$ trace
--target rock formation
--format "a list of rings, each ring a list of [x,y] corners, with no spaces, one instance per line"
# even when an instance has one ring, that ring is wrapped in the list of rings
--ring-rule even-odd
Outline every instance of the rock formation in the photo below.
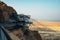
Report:
[[[28,29],[27,30],[23,28],[21,29],[22,28],[14,29],[11,31],[8,30],[7,28],[4,28],[8,31],[10,32],[7,32],[8,33],[12,36],[10,33],[11,33],[17,37],[20,39],[18,40],[42,40],[40,35],[37,31],[33,31]],[[16,11],[14,10],[16,9],[14,9],[3,2],[0,2],[0,23],[9,22],[11,19],[18,20],[18,15]],[[23,25],[23,27],[25,27],[24,24],[25,26],[25,18],[28,16],[23,16],[25,15],[21,16],[20,14],[20,18],[21,17],[23,17],[24,21],[22,21]],[[14,27],[19,27],[15,25]],[[20,28],[22,26],[20,25],[19,25]],[[30,22],[26,22],[27,23],[28,23]],[[20,23],[21,24],[21,20]],[[28,18],[29,18],[30,17],[28,17]],[[20,19],[19,18],[19,20],[20,20]],[[9,25],[8,24],[8,26],[9,26]],[[6,25],[6,27],[7,27],[7,26]],[[13,26],[12,27],[13,29]],[[14,38],[14,40],[15,40],[15,39]]]

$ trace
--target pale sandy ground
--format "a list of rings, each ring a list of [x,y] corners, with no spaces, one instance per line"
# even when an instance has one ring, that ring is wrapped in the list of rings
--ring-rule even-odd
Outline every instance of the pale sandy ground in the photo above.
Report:
[[[36,21],[34,22],[33,23],[29,28],[31,30],[38,31],[40,33],[42,40],[60,40],[60,22],[42,22],[38,21],[37,23]]]
[[[33,22],[33,24],[28,28],[33,29],[39,29],[39,28],[43,30],[51,30],[56,31],[60,31],[60,22],[43,22],[37,21],[39,22]]]

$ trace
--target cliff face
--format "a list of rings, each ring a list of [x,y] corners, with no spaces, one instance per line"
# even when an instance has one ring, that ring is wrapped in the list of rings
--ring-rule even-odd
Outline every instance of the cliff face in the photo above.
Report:
[[[0,2],[0,22],[4,22],[9,20],[10,19],[12,15],[17,16],[17,13],[12,7],[8,6],[6,6],[8,5],[3,2]]]
[[[20,17],[22,17],[23,18],[23,21],[22,22],[21,21],[19,23],[24,25],[22,25],[22,28],[18,28],[17,30],[16,29],[14,29],[15,27],[21,27],[21,25],[16,26],[17,24],[14,24],[14,26],[9,26],[8,24],[6,27],[4,27],[7,31],[6,31],[9,34],[9,36],[11,36],[12,39],[14,38],[14,40],[16,40],[16,38],[14,38],[12,35],[14,35],[19,38],[19,40],[21,39],[21,40],[41,40],[41,37],[40,34],[37,31],[32,31],[28,29],[24,29],[23,27],[25,27],[26,24],[25,24],[26,23],[30,24],[30,22],[27,20],[28,22],[25,21],[25,18],[27,18],[30,19],[30,17],[24,15],[20,15]],[[17,12],[13,8],[5,4],[4,2],[0,2],[0,24],[1,22],[6,22],[9,21],[11,19],[17,20]],[[13,28],[13,30],[8,30],[8,28]],[[8,26],[8,28],[6,28]],[[10,33],[12,33],[11,35]],[[13,24],[10,24],[13,25]],[[10,31],[8,32],[8,31]],[[20,19],[21,20],[21,19]],[[8,37],[7,38],[8,38]],[[10,40],[10,39],[9,39]]]

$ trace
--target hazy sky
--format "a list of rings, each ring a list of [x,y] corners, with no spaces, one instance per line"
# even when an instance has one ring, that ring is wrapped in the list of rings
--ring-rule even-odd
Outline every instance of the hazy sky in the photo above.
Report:
[[[14,8],[17,12],[19,14],[24,14],[31,15],[31,17],[37,20],[44,21],[60,21],[60,0],[17,0],[19,1],[15,0],[3,0],[4,2],[10,6],[14,7]]]

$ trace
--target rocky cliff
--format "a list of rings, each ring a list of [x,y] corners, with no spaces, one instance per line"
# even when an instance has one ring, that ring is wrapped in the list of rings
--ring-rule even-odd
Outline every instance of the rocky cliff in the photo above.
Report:
[[[10,31],[7,28],[5,28],[7,30],[6,32],[9,34],[9,36],[11,36],[12,40],[14,39],[14,40],[18,40],[12,36],[14,35],[19,38],[19,40],[42,40],[40,34],[37,31],[33,31],[28,29],[28,30],[25,30],[23,28],[21,29],[22,28],[14,29],[12,31]],[[7,4],[4,3],[4,2],[0,2],[0,24],[1,22],[6,22],[9,21],[11,19],[17,20],[17,12],[15,11],[15,9],[7,5]],[[27,17],[27,16],[20,16],[20,17],[23,17],[25,19],[25,17]],[[25,21],[23,21],[23,24],[25,24]],[[13,26],[12,27],[10,26],[9,28],[11,27],[11,28],[13,28]],[[19,27],[21,27],[21,25],[19,25]],[[18,27],[18,26],[14,26],[14,27]],[[20,24],[21,24],[21,21],[20,21]],[[14,25],[16,25],[15,23]],[[7,31],[9,31],[8,33]],[[12,23],[11,24],[13,25]],[[24,25],[23,26],[24,27]],[[29,17],[28,17],[29,18]],[[19,23],[19,22],[18,22]],[[28,23],[28,22],[27,22]],[[8,26],[9,26],[9,25]],[[7,27],[7,26],[6,27]],[[12,33],[12,34],[11,34]]]

